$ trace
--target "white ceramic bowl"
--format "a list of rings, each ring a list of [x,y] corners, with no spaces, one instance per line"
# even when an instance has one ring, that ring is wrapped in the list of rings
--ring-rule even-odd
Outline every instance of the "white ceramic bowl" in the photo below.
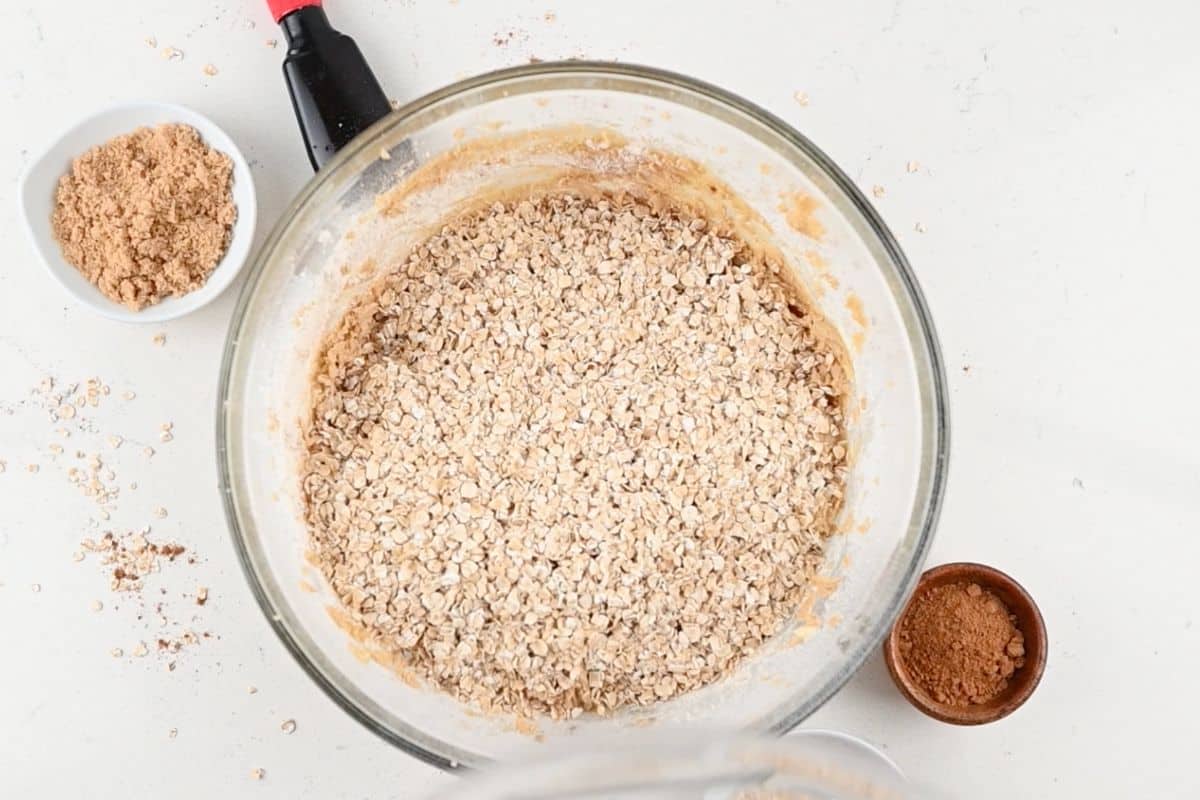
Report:
[[[19,200],[28,234],[48,271],[76,300],[105,317],[123,322],[156,323],[178,318],[211,302],[232,283],[250,254],[257,213],[256,195],[248,163],[230,137],[213,122],[193,110],[177,105],[147,102],[113,107],[88,116],[66,132],[29,166],[19,185]],[[57,182],[69,169],[73,159],[93,147],[143,126],[155,126],[164,123],[183,123],[195,128],[209,146],[228,155],[233,163],[232,192],[237,214],[229,247],[207,281],[201,288],[180,297],[172,297],[136,312],[106,297],[65,259],[53,235],[51,220]]]

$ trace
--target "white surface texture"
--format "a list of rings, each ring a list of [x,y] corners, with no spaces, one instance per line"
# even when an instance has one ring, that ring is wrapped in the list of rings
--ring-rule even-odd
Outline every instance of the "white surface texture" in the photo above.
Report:
[[[1186,2],[794,2],[533,2],[329,0],[333,21],[356,39],[393,97],[406,100],[467,75],[510,64],[578,56],[644,63],[688,73],[745,96],[796,125],[869,191],[914,265],[936,319],[949,370],[953,437],[949,491],[929,565],[955,560],[983,561],[1013,574],[1041,603],[1051,642],[1048,670],[1035,697],[1009,719],[974,730],[949,727],[919,715],[894,690],[878,657],[805,725],[851,732],[881,746],[909,775],[959,797],[1200,797],[1194,713],[1200,708],[1200,607],[1192,580],[1200,557],[1200,448],[1197,295],[1195,197],[1200,181],[1200,51],[1193,46],[1200,8]],[[217,367],[236,288],[196,314],[154,329],[108,321],[75,304],[39,265],[21,230],[15,190],[28,161],[84,114],[110,104],[145,99],[181,103],[209,116],[236,140],[254,169],[259,199],[259,242],[310,173],[279,72],[281,37],[260,2],[7,2],[0,67],[0,176],[10,192],[0,211],[7,260],[0,279],[0,523],[0,795],[7,797],[171,797],[414,798],[455,778],[416,761],[378,739],[336,708],[298,668],[265,624],[235,563],[218,497],[213,449]],[[188,606],[178,595],[206,585],[211,595],[196,624],[216,637],[181,655],[173,673],[157,658],[111,657],[154,635],[130,603],[116,603],[96,559],[71,561],[96,507],[65,481],[76,448],[99,451],[110,432],[129,441],[107,455],[124,485],[114,526],[143,526],[190,546],[201,562],[170,567],[161,577],[174,609]],[[114,391],[94,416],[97,429],[62,440],[29,393],[47,375],[67,384],[99,375]],[[174,422],[174,441],[158,442],[159,424]],[[182,50],[182,60],[164,59],[164,46]]]

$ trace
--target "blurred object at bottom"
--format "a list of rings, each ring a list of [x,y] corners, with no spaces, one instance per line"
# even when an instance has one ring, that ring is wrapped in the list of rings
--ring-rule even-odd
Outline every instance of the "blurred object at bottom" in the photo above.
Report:
[[[605,798],[609,800],[874,800],[909,800],[934,797],[924,790],[918,794],[905,780],[897,766],[875,747],[852,736],[831,731],[801,731],[784,738],[751,735],[662,730],[613,738],[573,741],[570,749],[540,748],[505,764],[483,769],[430,800],[571,800],[575,798]]]

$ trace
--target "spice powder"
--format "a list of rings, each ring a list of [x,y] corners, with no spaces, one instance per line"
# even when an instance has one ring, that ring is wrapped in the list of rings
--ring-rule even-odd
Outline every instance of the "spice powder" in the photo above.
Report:
[[[902,620],[899,635],[899,652],[908,671],[923,690],[938,702],[957,707],[984,704],[996,698],[1007,688],[1014,673],[1024,666],[1024,638],[1008,608],[998,596],[975,583],[963,581],[933,587],[916,596]]]

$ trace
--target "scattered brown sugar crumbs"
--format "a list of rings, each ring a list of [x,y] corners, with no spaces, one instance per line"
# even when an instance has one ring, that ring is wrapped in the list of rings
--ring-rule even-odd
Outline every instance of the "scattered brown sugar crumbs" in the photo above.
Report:
[[[172,562],[186,551],[184,547],[175,543],[157,543],[149,540],[145,532],[128,532],[120,536],[110,531],[105,533],[98,539],[85,539],[82,544],[84,550],[99,554],[102,564],[112,567],[111,589],[115,591],[136,591],[141,589],[143,579],[149,574],[160,570],[162,561]]]
[[[1006,689],[1013,674],[1024,666],[1024,638],[1008,608],[997,595],[975,583],[957,582],[928,588],[914,599],[900,623],[899,648],[904,666],[926,693],[938,702],[960,707],[989,702]]]
[[[179,645],[166,656],[165,669],[175,669],[174,654],[178,649],[211,637],[211,633],[196,634],[190,627],[200,622],[199,610],[191,605],[192,595],[180,592],[187,600],[186,613],[174,614],[182,606],[161,600],[148,607],[146,585],[169,563],[196,565],[196,558],[181,544],[152,537],[150,525],[134,530],[114,527],[102,530],[97,520],[119,519],[122,483],[135,490],[139,482],[117,477],[125,438],[102,429],[92,411],[114,392],[99,376],[76,382],[62,382],[49,375],[30,391],[32,407],[44,412],[54,433],[89,449],[75,449],[69,456],[59,444],[49,446],[62,479],[89,499],[94,506],[87,524],[91,531],[71,557],[73,561],[98,563],[111,594],[106,602],[96,598],[89,603],[92,612],[131,613],[141,635],[110,650],[118,658],[144,658],[152,652],[145,642],[161,637]],[[167,597],[167,587],[159,586],[158,593]],[[162,576],[164,583],[175,578],[174,574]],[[132,390],[122,396],[133,398]]]
[[[711,232],[705,220],[652,209],[636,202],[561,195],[489,207],[454,221],[419,246],[348,313],[327,341],[318,365],[303,477],[311,550],[352,622],[366,633],[364,645],[398,656],[412,672],[483,708],[562,718],[665,700],[721,678],[791,621],[811,585],[840,506],[846,471],[842,362],[805,304],[737,241]]]
[[[107,297],[134,310],[191,292],[204,284],[228,248],[236,215],[232,194],[232,162],[229,157],[208,147],[194,128],[179,124],[166,124],[116,137],[76,158],[58,185],[52,217],[53,231],[65,258]]]

